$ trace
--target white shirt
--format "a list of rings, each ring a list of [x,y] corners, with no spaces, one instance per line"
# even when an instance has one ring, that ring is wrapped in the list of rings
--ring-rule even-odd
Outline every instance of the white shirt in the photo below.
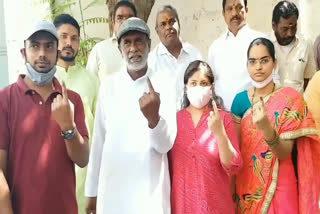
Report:
[[[294,88],[301,93],[305,92],[304,91],[304,79],[311,79],[316,71],[312,45],[311,43],[303,39],[296,36],[296,39],[286,46],[281,46],[278,42],[274,34],[273,33],[272,38],[275,48],[276,56],[278,64],[277,69],[277,77],[279,77],[275,81],[280,83],[281,86]]]
[[[233,100],[236,94],[251,87],[251,79],[248,73],[247,68],[247,51],[250,44],[255,38],[261,37],[265,37],[264,34],[253,30],[249,28],[247,24],[239,30],[239,31],[235,37],[229,30],[216,40],[212,44],[209,49],[208,56],[208,61],[214,73],[215,81],[215,90],[216,94],[222,98],[224,102],[224,106],[227,111],[230,111]]]
[[[86,187],[86,197],[97,197],[97,214],[170,214],[170,181],[168,167],[167,152],[172,148],[176,135],[176,124],[175,97],[172,93],[172,86],[166,84],[167,77],[161,74],[156,73],[149,69],[146,75],[134,81],[130,77],[124,66],[120,71],[105,79],[100,88],[97,106],[93,138],[88,168]],[[159,92],[161,101],[159,114],[160,113],[161,118],[155,129],[149,129],[147,120],[141,112],[139,104],[139,99],[145,92],[149,92],[147,81],[147,76],[149,77],[156,92]]]
[[[202,57],[200,51],[187,42],[182,42],[182,48],[177,59],[170,53],[164,45],[160,42],[149,55],[148,64],[154,71],[159,72],[166,72],[170,78],[170,81],[175,82],[176,86],[177,110],[180,110],[183,98],[184,88],[184,84],[183,80],[184,74],[186,69],[190,63],[196,60],[202,60]]]
[[[91,51],[88,60],[86,67],[87,71],[92,73],[96,75],[98,79],[99,79],[101,83],[105,77],[115,72],[119,71],[124,64],[125,64],[121,54],[118,48],[118,44],[115,36],[110,38],[102,41],[96,44]]]

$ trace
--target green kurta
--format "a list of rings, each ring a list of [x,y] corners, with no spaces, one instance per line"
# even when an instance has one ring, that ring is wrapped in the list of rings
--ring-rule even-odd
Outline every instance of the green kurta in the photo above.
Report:
[[[85,68],[77,65],[68,67],[68,73],[63,67],[57,66],[57,71],[55,75],[60,82],[64,81],[67,88],[76,92],[80,95],[83,103],[85,112],[86,120],[86,124],[89,131],[89,136],[91,137],[93,132],[94,116],[99,87],[99,82],[97,78],[93,75],[91,73],[87,72]],[[84,194],[85,181],[87,168],[82,168],[76,167],[76,192],[79,211],[79,214],[85,214],[86,198]]]

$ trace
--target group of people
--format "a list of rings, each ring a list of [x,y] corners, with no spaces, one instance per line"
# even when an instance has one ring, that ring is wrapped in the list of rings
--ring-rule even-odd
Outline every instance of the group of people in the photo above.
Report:
[[[0,214],[54,214],[72,214],[78,213],[95,214],[142,214],[261,213],[275,214],[280,213],[300,214],[319,213],[320,175],[320,104],[319,72],[319,40],[314,49],[309,43],[296,35],[299,13],[295,4],[289,1],[280,1],[274,8],[272,19],[273,36],[270,40],[265,35],[250,28],[246,22],[248,7],[246,0],[222,0],[222,11],[227,27],[226,32],[209,47],[208,62],[204,61],[198,49],[181,39],[180,22],[176,9],[169,5],[164,6],[157,12],[155,30],[161,42],[151,51],[150,29],[142,19],[137,18],[137,10],[132,2],[121,0],[115,6],[112,18],[114,33],[112,37],[97,44],[91,51],[86,69],[74,63],[79,49],[80,26],[72,16],[65,14],[58,15],[53,22],[39,21],[26,35],[21,53],[25,61],[25,68],[17,81],[0,91]]]

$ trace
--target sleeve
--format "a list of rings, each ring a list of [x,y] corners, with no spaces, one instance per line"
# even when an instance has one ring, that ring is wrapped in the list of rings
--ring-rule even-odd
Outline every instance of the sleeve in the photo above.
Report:
[[[102,155],[106,132],[105,123],[105,117],[103,103],[103,99],[104,95],[102,91],[102,87],[101,87],[99,92],[96,111],[95,124],[94,122],[93,138],[89,159],[85,188],[85,196],[88,197],[96,197],[97,195],[98,189],[98,185],[101,163]]]
[[[242,122],[241,121],[242,116],[243,116],[240,108],[241,106],[239,100],[239,95],[237,94],[232,103],[231,110],[231,112],[235,121],[238,123]]]
[[[9,146],[10,134],[8,120],[8,106],[7,97],[4,92],[5,91],[1,91],[0,94],[0,134],[0,149],[3,150],[8,150]]]
[[[240,170],[242,166],[242,159],[239,147],[239,141],[237,132],[236,127],[231,116],[227,113],[226,113],[223,120],[224,120],[224,124],[227,135],[235,150],[231,163],[231,165],[229,168],[225,166],[225,165],[221,163],[224,169],[229,176],[233,175],[240,171]]]
[[[99,77],[98,74],[99,67],[98,66],[98,59],[97,46],[94,46],[94,47],[91,51],[89,55],[86,67],[86,70],[90,73],[94,74],[97,78]]]
[[[315,74],[316,70],[314,58],[314,54],[313,51],[312,46],[308,41],[307,47],[308,55],[307,64],[305,68],[304,75],[304,79],[311,79],[314,74]]]
[[[159,113],[160,115],[160,119],[157,125],[154,129],[149,129],[150,142],[152,142],[152,146],[157,152],[165,154],[172,148],[176,137],[177,132],[176,111],[176,98],[175,93],[172,93],[173,90],[170,90],[170,88],[174,88],[169,86],[164,94],[160,92],[160,97],[161,101]]]
[[[89,138],[88,130],[86,126],[85,115],[84,111],[84,107],[80,96],[77,94],[76,93],[77,99],[74,112],[74,119],[78,132],[82,135],[80,136]]]
[[[320,127],[320,88],[318,84],[320,83],[320,73],[317,73],[311,80],[308,85],[306,90],[304,94],[305,99],[315,121],[318,126],[318,130]]]

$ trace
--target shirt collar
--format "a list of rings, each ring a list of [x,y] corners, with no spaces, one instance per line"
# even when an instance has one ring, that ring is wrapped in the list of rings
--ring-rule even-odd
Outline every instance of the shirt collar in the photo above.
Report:
[[[24,79],[26,75],[24,74],[20,74],[22,75],[19,75],[18,79],[17,84],[20,89],[24,94],[28,94],[32,92],[33,90],[34,89],[30,89],[25,82]],[[53,92],[51,93],[57,93],[62,94],[62,88],[58,80],[54,77],[53,80],[54,88],[55,88]]]
[[[159,43],[158,54],[161,55],[165,55],[163,54],[172,55],[167,49],[162,42]],[[190,54],[191,50],[190,51],[189,46],[187,42],[183,42],[180,38],[180,41],[182,45],[182,49],[180,51],[180,55],[183,51],[184,52],[188,54]]]
[[[77,67],[80,67],[76,64],[69,66],[68,71],[69,72],[73,72],[74,70],[78,70],[79,68]],[[65,68],[58,65],[56,65],[57,70],[64,70],[62,71],[66,72],[66,69]]]
[[[225,35],[225,39],[228,39],[230,37],[238,37],[242,35],[240,34],[246,33],[249,29],[249,28],[248,24],[245,24],[238,32],[236,36],[234,36],[234,34],[227,28],[229,27],[227,27]]]

